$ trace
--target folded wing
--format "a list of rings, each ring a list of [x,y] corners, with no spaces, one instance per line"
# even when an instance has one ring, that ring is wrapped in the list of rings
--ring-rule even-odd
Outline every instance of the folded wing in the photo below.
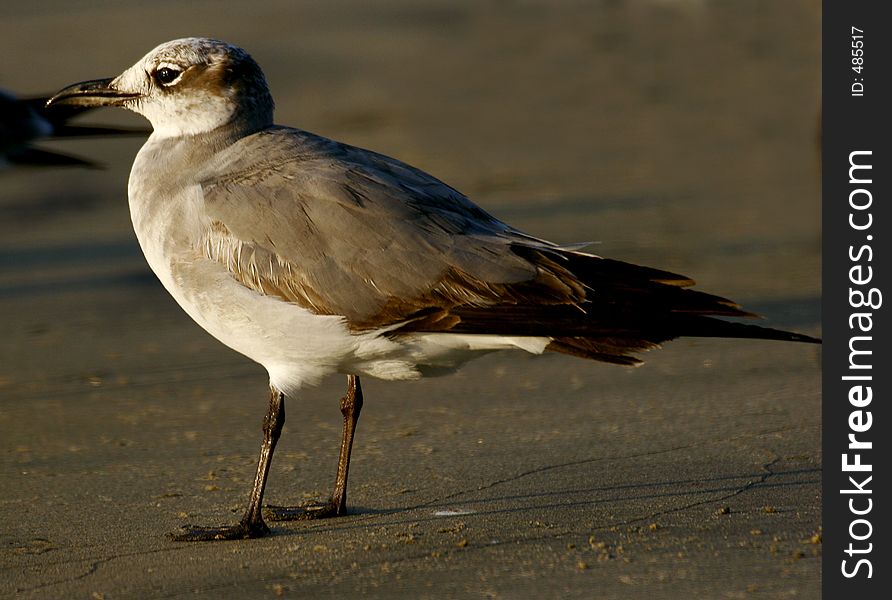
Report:
[[[629,355],[681,335],[728,335],[732,337],[777,337],[778,332],[709,318],[752,316],[727,299],[687,289],[694,281],[680,275],[569,250],[519,232],[488,214],[451,187],[399,161],[297,130],[276,128],[245,138],[222,153],[213,171],[232,175],[208,178],[202,183],[206,212],[210,217],[201,251],[224,266],[243,285],[321,314],[342,316],[355,332],[388,327],[395,336],[421,332],[481,333],[553,338],[548,349],[623,364],[639,362]],[[264,161],[247,164],[244,157],[260,155]]]

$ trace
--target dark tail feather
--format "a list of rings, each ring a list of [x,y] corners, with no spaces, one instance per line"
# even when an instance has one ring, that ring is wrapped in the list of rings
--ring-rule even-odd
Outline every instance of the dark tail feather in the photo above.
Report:
[[[577,337],[566,337],[564,338],[557,338],[548,344],[546,350],[597,361],[626,366],[640,366],[644,361],[633,356],[620,353],[629,350],[612,347],[607,347],[597,339]],[[638,352],[648,348],[637,348]]]
[[[514,285],[504,285],[508,293],[504,302],[497,304],[463,304],[433,307],[416,315],[393,333],[397,335],[417,331],[544,337],[552,338],[548,350],[615,364],[634,365],[641,362],[634,354],[656,348],[662,343],[682,336],[744,338],[820,343],[818,339],[806,335],[753,325],[723,320],[724,317],[756,317],[729,299],[692,289],[693,280],[682,275],[569,250],[518,245],[511,248],[558,282],[570,282],[563,286],[552,286],[537,296],[536,282],[546,277]],[[562,289],[570,290],[563,299],[553,291]]]
[[[695,317],[685,318],[680,316],[678,325],[680,333],[676,336],[742,338],[800,342],[821,344],[821,340],[807,335],[752,324],[732,322],[711,318]]]
[[[807,335],[750,324],[731,322],[708,317],[681,315],[673,315],[665,326],[655,325],[645,326],[635,335],[603,338],[595,336],[589,337],[577,336],[556,338],[547,346],[547,350],[615,364],[637,366],[643,362],[630,354],[632,352],[639,352],[658,347],[661,342],[680,337],[716,337],[746,339],[758,339],[813,343],[821,344],[821,340]]]
[[[22,166],[79,166],[97,169],[102,167],[97,163],[77,157],[56,152],[28,147],[9,155],[7,159],[9,163]]]
[[[71,120],[85,113],[93,111],[94,107],[59,105],[46,106],[49,96],[38,96],[19,99],[19,103],[30,108],[33,112],[51,124],[52,130],[50,137],[55,138],[82,137],[131,135],[136,136],[145,136],[151,134],[151,130],[143,127],[129,127],[80,125],[70,124]]]
[[[145,128],[138,128],[107,126],[77,125],[63,124],[55,127],[52,137],[57,138],[84,137],[111,136],[146,136],[151,134],[151,131]]]

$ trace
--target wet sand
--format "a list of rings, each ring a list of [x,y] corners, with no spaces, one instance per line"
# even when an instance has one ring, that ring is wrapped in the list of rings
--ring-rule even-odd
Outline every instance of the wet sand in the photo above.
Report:
[[[610,367],[558,355],[490,354],[452,376],[411,383],[368,381],[351,472],[350,515],[335,520],[274,525],[272,537],[242,542],[178,545],[164,536],[184,523],[220,524],[238,519],[252,479],[266,400],[265,372],[206,335],[170,299],[145,265],[130,228],[125,182],[139,140],[45,144],[107,163],[106,171],[0,171],[0,490],[0,596],[30,598],[306,597],[663,598],[812,598],[820,596],[821,477],[819,347],[756,341],[684,339],[648,354],[641,369]],[[0,25],[0,85],[21,93],[44,93],[79,80],[115,75],[160,41],[188,35],[213,35],[245,46],[264,68],[278,103],[277,120],[399,157],[451,183],[494,214],[531,233],[562,242],[591,240],[596,253],[680,272],[766,316],[764,324],[820,334],[820,165],[816,150],[820,81],[820,12],[816,2],[643,1],[587,3],[339,3],[326,7],[281,1],[220,11],[215,3],[78,7],[52,2],[5,9]],[[338,377],[292,400],[267,489],[268,502],[282,504],[325,496],[332,485],[340,432],[339,399],[344,382]],[[105,111],[91,121],[140,124],[138,117]]]

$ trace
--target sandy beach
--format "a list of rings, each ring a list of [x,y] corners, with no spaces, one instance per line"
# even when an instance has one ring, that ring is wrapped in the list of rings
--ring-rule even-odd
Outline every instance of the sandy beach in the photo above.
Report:
[[[490,354],[453,375],[409,384],[364,380],[366,401],[355,442],[347,517],[273,525],[273,536],[251,541],[182,544],[165,537],[185,523],[222,524],[239,518],[253,478],[268,390],[265,371],[208,336],[167,295],[145,263],[131,229],[126,196],[127,176],[140,139],[47,142],[41,145],[101,161],[104,170],[2,170],[0,180],[0,596],[22,598],[668,598],[815,598],[820,596],[821,512],[820,348],[808,344],[684,338],[647,355],[641,368],[621,368],[556,355]],[[815,2],[606,1],[602,2],[337,2],[325,5],[274,0],[259,7],[240,3],[36,3],[4,7],[0,27],[0,86],[22,94],[48,93],[77,81],[116,75],[161,41],[189,35],[211,35],[244,46],[264,68],[277,102],[276,120],[406,160],[448,182],[500,218],[531,234],[561,242],[592,241],[594,253],[687,274],[704,290],[730,297],[766,317],[759,323],[820,336],[820,5]],[[338,459],[340,376],[289,401],[285,430],[272,467],[267,500],[282,505],[326,496]],[[84,121],[141,126],[135,115],[106,111]]]

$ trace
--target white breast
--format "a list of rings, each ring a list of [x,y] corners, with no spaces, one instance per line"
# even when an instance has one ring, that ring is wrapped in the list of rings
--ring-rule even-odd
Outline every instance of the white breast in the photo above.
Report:
[[[203,227],[201,209],[203,200],[200,185],[178,189],[175,198],[159,196],[158,192],[145,189],[145,179],[134,175],[142,168],[139,156],[131,174],[129,197],[132,221],[136,235],[148,263],[165,288],[185,311],[203,328],[223,343],[264,366],[269,371],[272,383],[287,393],[305,384],[315,384],[324,376],[337,372],[363,372],[401,379],[419,376],[412,364],[391,357],[402,349],[400,345],[375,333],[352,335],[341,317],[316,315],[299,306],[260,294],[242,285],[230,275],[222,264],[209,259],[202,253]]]

